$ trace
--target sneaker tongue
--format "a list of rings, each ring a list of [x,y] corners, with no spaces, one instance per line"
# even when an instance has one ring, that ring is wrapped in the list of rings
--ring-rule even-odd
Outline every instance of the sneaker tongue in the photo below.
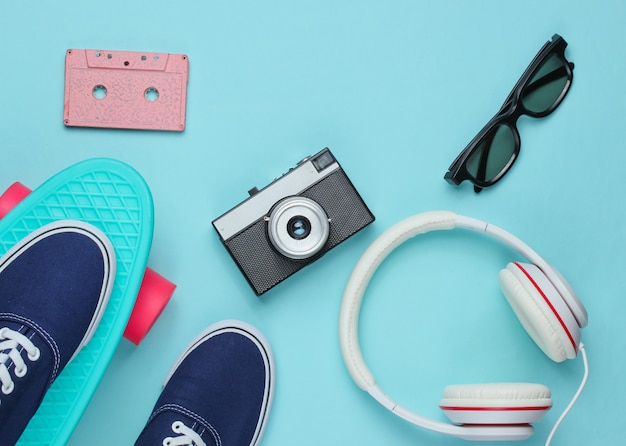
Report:
[[[168,438],[172,439],[172,444],[188,444],[199,445],[195,442],[191,443],[184,443],[176,442],[186,437],[191,438],[196,435],[207,446],[218,446],[219,442],[219,435],[214,428],[202,420],[194,418],[194,414],[179,406],[164,406],[157,410],[146,426],[134,446],[144,446],[161,445]],[[189,435],[185,434],[188,430],[193,432]]]
[[[8,440],[8,444],[13,444],[17,439],[38,408],[45,393],[54,379],[58,364],[50,346],[39,333],[19,322],[0,320],[0,330],[4,327],[27,337],[39,351],[39,357],[35,359],[30,359],[26,350],[20,345],[14,348],[3,348],[0,352],[4,361],[0,365],[0,371],[4,376],[3,385],[12,389],[7,395],[0,390],[0,432],[2,432],[2,440]],[[16,376],[16,362],[10,357],[18,353],[26,368],[22,376]],[[5,339],[0,340],[0,344],[13,344]],[[14,442],[9,440],[15,438]]]

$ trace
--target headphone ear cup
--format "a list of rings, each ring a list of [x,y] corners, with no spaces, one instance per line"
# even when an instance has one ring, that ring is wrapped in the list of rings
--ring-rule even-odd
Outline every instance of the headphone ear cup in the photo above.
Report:
[[[578,344],[580,339],[580,330],[573,315],[559,293],[539,268],[534,265],[511,262],[499,274],[500,285],[505,296],[526,331],[545,354],[557,363],[568,359],[576,358]]]
[[[539,421],[548,410],[552,407],[551,392],[546,386],[540,384],[522,383],[491,383],[489,384],[477,384],[455,385],[449,386],[444,389],[443,398],[440,403],[440,407],[449,418],[455,423],[476,425],[509,424],[513,425],[530,423]]]

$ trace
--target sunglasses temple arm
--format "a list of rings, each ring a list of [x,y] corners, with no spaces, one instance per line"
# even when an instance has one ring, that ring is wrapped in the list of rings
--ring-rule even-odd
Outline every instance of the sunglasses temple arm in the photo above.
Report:
[[[550,42],[547,42],[535,56],[531,62],[518,80],[508,96],[504,102],[500,110],[501,111],[507,108],[509,104],[512,100],[515,94],[527,80],[530,76],[532,70],[536,67],[538,63],[546,57],[550,50]],[[572,66],[573,69],[573,63]]]
[[[533,61],[518,80],[504,102],[498,113],[500,113],[509,107],[511,102],[512,102],[515,95],[520,89],[527,80],[529,75],[529,71],[535,62],[536,57]]]
[[[526,88],[527,94],[532,93],[538,89],[543,87],[548,84],[561,78],[567,76],[567,71],[565,67],[564,65],[541,77],[534,82],[528,84]],[[574,64],[570,62],[569,64],[572,69]]]
[[[495,131],[491,131],[487,136],[483,144],[484,144],[485,149],[481,151],[479,161],[476,177],[476,180],[483,181],[485,180],[487,164],[489,152],[491,149],[492,144],[495,137]],[[482,190],[482,187],[474,185],[474,190],[477,194]]]

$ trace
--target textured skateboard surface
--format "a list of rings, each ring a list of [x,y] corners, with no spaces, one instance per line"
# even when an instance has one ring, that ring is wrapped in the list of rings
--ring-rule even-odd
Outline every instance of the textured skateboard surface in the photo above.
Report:
[[[20,439],[17,445],[62,445],[66,444],[93,394],[119,342],[133,307],[143,276],[152,240],[153,224],[153,206],[150,192],[142,177],[133,169],[124,163],[108,159],[91,159],[71,166],[51,178],[31,193],[0,221],[0,255],[4,254],[18,241],[34,230],[53,221],[61,219],[73,219],[87,222],[101,229],[109,238],[115,249],[117,260],[117,271],[114,287],[102,320],[90,342],[63,371],[49,390],[41,406]]]

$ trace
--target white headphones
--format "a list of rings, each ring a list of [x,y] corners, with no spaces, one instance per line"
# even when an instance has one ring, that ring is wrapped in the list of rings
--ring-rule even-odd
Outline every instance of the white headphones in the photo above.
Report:
[[[378,386],[361,353],[358,336],[358,320],[362,301],[367,285],[378,267],[393,250],[411,237],[431,231],[461,228],[485,233],[511,247],[531,263],[510,262],[499,276],[503,292],[526,331],[546,355],[557,362],[575,358],[580,348],[580,329],[587,325],[587,312],[576,294],[560,273],[552,267],[527,245],[511,234],[493,225],[447,211],[437,211],[419,214],[401,221],[380,235],[361,257],[351,275],[345,290],[340,311],[339,330],[342,355],[348,371],[357,385],[390,411],[409,422],[427,429],[470,440],[524,440],[534,432],[530,423],[538,421],[552,405],[550,390],[543,385],[523,383],[501,383],[446,386],[440,406],[455,425],[430,419],[411,411],[392,400]]]

